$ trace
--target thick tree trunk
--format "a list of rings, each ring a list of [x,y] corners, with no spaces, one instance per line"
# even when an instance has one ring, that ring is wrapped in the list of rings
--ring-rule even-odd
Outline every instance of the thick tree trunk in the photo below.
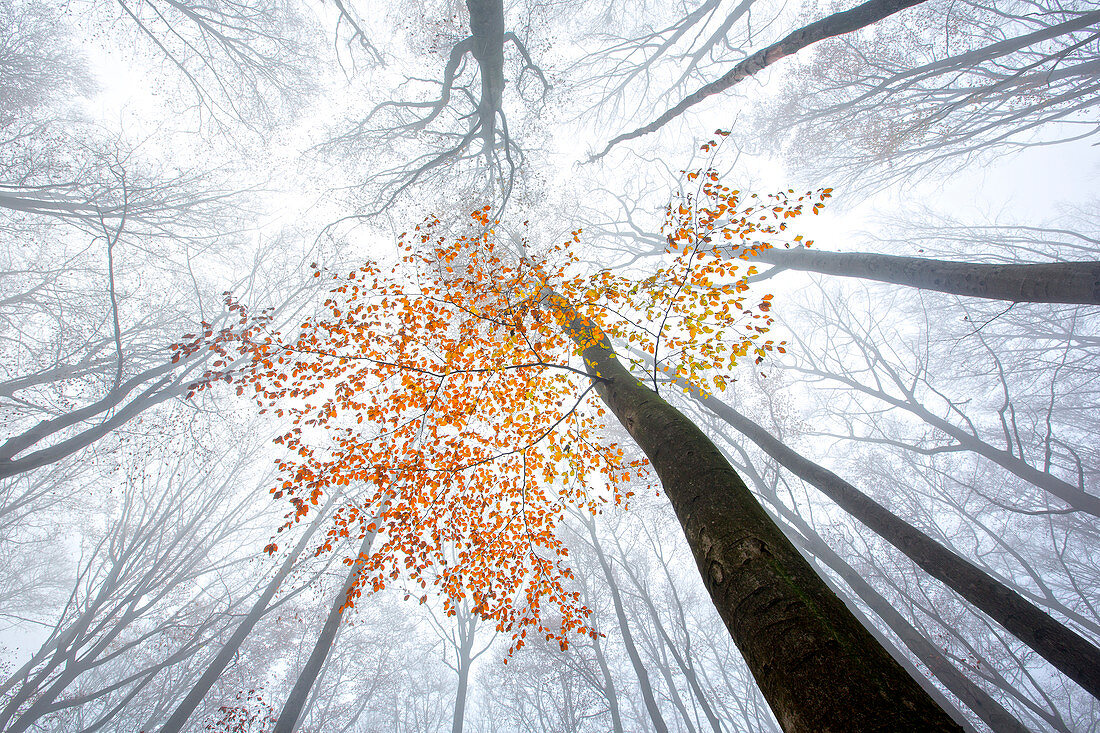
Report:
[[[282,708],[272,733],[294,733],[312,688],[325,664],[340,626],[348,595],[359,573],[359,567],[356,562],[351,568],[343,584],[334,599],[328,615],[309,658],[301,671],[291,692]],[[376,532],[367,532],[362,542],[357,558],[369,555]]]
[[[764,497],[776,512],[793,526],[793,541],[807,554],[811,555],[835,572],[849,587],[890,629],[910,651],[948,691],[957,697],[996,733],[1027,733],[1027,729],[998,702],[956,668],[933,643],[924,636],[859,573],[825,543],[815,529],[796,513],[785,506],[775,494],[774,487],[767,485],[753,467],[746,453],[727,437],[722,436],[742,453],[744,461],[744,469],[757,488],[759,495]]]
[[[687,418],[628,372],[615,356],[609,340],[559,296],[545,293],[570,336],[578,344],[598,394],[649,458],[678,517],[713,602],[784,730],[820,733],[894,730],[961,731],[959,727],[879,644],[823,582],[757,502],[717,447]]]
[[[925,571],[955,591],[1006,629],[1095,696],[1100,698],[1100,649],[1035,606],[1018,593],[903,520],[835,474],[789,449],[765,430],[714,396],[703,396],[695,386],[678,379],[701,404],[749,439],[786,469],[821,491],[852,516],[894,546]]]
[[[478,64],[481,81],[481,95],[478,111],[478,116],[485,154],[489,154],[494,147],[496,128],[496,117],[501,108],[504,83],[504,17],[502,0],[466,0],[469,12],[472,45],[471,52]]]
[[[237,627],[199,679],[180,703],[161,729],[161,733],[179,733],[193,712],[238,652],[241,645],[258,622],[265,614],[272,599],[282,583],[293,569],[297,560],[316,531],[328,517],[327,510],[331,504],[331,500],[322,509],[281,565],[245,618]]]
[[[753,259],[785,269],[808,271],[843,277],[856,277],[923,289],[974,297],[1017,302],[1037,302],[1079,304],[1100,304],[1100,261],[1021,264],[984,264],[867,253],[844,253],[819,251],[800,247],[793,249],[771,249],[759,251]]]

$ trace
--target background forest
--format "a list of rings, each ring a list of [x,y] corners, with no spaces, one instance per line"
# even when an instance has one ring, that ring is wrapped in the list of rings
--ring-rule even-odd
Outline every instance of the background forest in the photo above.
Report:
[[[692,237],[741,269],[755,342],[690,319],[648,354],[613,328],[623,361],[717,445],[771,519],[873,636],[965,731],[1100,731],[1100,214],[1096,195],[1100,89],[1100,4],[1069,0],[872,0],[863,4],[792,0],[389,0],[0,0],[0,731],[61,731],[779,731],[784,712],[760,690],[704,564],[651,470],[609,471],[578,489],[553,472],[614,443],[632,468],[643,453],[583,386],[588,363],[574,355],[552,394],[572,433],[542,433],[554,452],[539,488],[560,519],[528,556],[538,562],[566,547],[565,591],[590,613],[591,635],[570,630],[570,607],[547,602],[519,650],[496,584],[443,595],[468,559],[461,543],[422,534],[435,555],[393,555],[399,573],[374,593],[362,560],[390,551],[411,511],[368,489],[407,480],[342,478],[309,495],[307,446],[339,454],[338,433],[382,463],[403,418],[354,407],[361,395],[258,369],[270,354],[247,346],[278,332],[305,350],[333,310],[333,282],[369,263],[386,273],[431,238],[398,241],[427,218],[448,242],[481,225],[471,242],[497,241],[524,266],[569,251],[564,277],[584,277],[609,315],[614,285],[673,272],[676,216],[692,216]],[[815,192],[788,230],[703,209],[704,180],[742,196]],[[393,303],[358,338],[381,367],[403,360],[404,316]],[[505,424],[539,425],[556,407],[484,395],[449,383],[461,411],[511,404]],[[448,366],[479,332],[443,322]],[[513,484],[478,472],[473,497],[503,495]],[[458,280],[481,266],[472,249],[455,255]],[[746,235],[713,245],[699,221]],[[735,368],[706,356],[741,351]]]

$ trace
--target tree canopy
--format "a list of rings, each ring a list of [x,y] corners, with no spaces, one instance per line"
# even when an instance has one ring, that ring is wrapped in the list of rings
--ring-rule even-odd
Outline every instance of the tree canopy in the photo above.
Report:
[[[0,729],[14,731],[552,731],[1087,730],[1100,715],[1100,454],[1097,442],[1100,250],[1095,189],[1100,10],[1091,2],[887,0],[833,4],[698,0],[677,3],[493,0],[363,3],[284,0],[0,0],[0,555]]]

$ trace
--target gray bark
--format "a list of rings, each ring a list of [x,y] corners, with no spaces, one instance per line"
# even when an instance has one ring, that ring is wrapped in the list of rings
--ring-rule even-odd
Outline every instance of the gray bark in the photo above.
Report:
[[[604,681],[602,688],[607,700],[612,721],[612,729],[614,733],[623,733],[623,728],[617,694],[612,676],[598,636],[592,636],[592,642],[594,653]]]
[[[855,277],[959,295],[1016,302],[1036,302],[1078,304],[1100,304],[1100,261],[1015,264],[988,264],[866,253],[826,252],[799,247],[792,249],[770,249],[758,251],[753,259],[784,269],[802,270],[843,277]]]
[[[640,691],[649,716],[655,730],[661,733],[667,733],[668,729],[654,696],[647,671],[634,642],[623,605],[621,595],[611,567],[595,533],[593,518],[587,517],[586,522],[593,548],[609,588],[626,651],[637,676]]]
[[[550,300],[567,333],[577,344],[599,395],[648,457],[678,517],[710,596],[784,731],[862,731],[885,730],[960,731],[960,727],[947,715],[852,615],[764,511],[721,452],[690,420],[642,383],[619,362],[608,339],[558,295],[544,292],[541,298]]]
[[[765,430],[713,396],[704,396],[691,384],[677,379],[698,402],[755,443],[782,466],[821,491],[852,516],[898,549],[920,567],[988,615],[1094,696],[1100,698],[1100,649],[1032,604],[1018,593],[892,513],[832,472],[789,449]]]
[[[310,693],[328,658],[341,623],[348,595],[358,577],[359,567],[356,562],[351,568],[343,584],[334,599],[328,615],[309,658],[299,674],[294,686],[279,714],[273,733],[294,733]],[[366,532],[356,558],[369,554],[376,532]]]
[[[791,55],[820,40],[846,34],[870,25],[911,6],[919,4],[925,0],[870,0],[854,8],[834,14],[798,29],[779,41],[753,54],[737,64],[719,79],[699,89],[665,112],[651,123],[635,130],[618,136],[611,140],[601,152],[588,158],[588,162],[593,162],[603,157],[616,145],[656,131],[691,107],[717,94],[754,75],[783,58]]]
[[[327,510],[331,504],[331,500],[320,511],[299,541],[280,566],[274,577],[269,581],[264,591],[253,605],[248,614],[236,628],[195,684],[180,703],[161,729],[161,733],[179,733],[193,712],[238,652],[242,643],[266,612],[269,604],[280,586],[292,570],[297,560],[317,530],[328,517]]]

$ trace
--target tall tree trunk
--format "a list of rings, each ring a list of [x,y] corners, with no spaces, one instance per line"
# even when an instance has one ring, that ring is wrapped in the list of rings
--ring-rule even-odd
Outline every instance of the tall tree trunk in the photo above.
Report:
[[[284,561],[261,595],[255,602],[246,617],[237,627],[199,679],[180,703],[161,729],[161,733],[179,733],[191,715],[237,653],[242,643],[265,613],[275,593],[292,570],[297,560],[317,530],[328,517],[328,510],[332,503],[331,497]]]
[[[624,568],[632,583],[638,591],[649,612],[659,636],[672,655],[677,665],[703,710],[712,730],[716,733],[721,733],[720,723],[710,704],[693,668],[680,653],[662,621],[647,587],[630,566],[624,564]],[[666,568],[666,576],[671,584],[672,580]],[[620,553],[623,549],[619,545]]]
[[[462,733],[464,725],[464,715],[468,689],[468,680],[473,658],[472,652],[475,639],[475,632],[478,618],[475,612],[466,613],[460,611],[458,619],[458,636],[459,644],[456,650],[456,669],[458,677],[458,684],[452,722],[452,733]]]
[[[1100,649],[973,564],[944,547],[927,535],[895,515],[837,475],[788,448],[761,427],[715,397],[702,395],[696,386],[677,379],[698,402],[755,443],[782,466],[821,491],[852,516],[898,549],[920,567],[985,613],[1096,697],[1100,698]]]
[[[623,733],[623,728],[617,694],[612,676],[598,636],[593,636],[591,639],[595,656],[604,681],[602,688],[607,701],[612,721],[612,733]]]
[[[696,710],[696,720],[693,721],[676,686],[666,652],[667,648],[662,638],[658,636],[653,642],[656,651],[655,658],[659,653],[659,669],[669,691],[669,696],[674,706],[679,713],[689,733],[698,733],[696,726],[698,719]]]
[[[595,532],[595,523],[590,515],[585,520],[595,553],[606,580],[612,599],[626,651],[637,676],[640,691],[649,716],[655,730],[659,733],[667,733],[668,729],[655,699],[647,671],[634,642],[617,583],[612,569]]]
[[[866,253],[826,252],[799,247],[794,249],[771,249],[759,251],[753,259],[785,269],[801,270],[842,277],[856,277],[905,286],[966,296],[1017,302],[1037,302],[1079,304],[1100,304],[1100,261],[1017,264],[988,264]]]
[[[958,698],[996,733],[1029,733],[1027,729],[995,699],[956,668],[937,646],[931,642],[919,631],[859,573],[833,550],[803,518],[779,501],[772,486],[767,485],[753,467],[746,452],[727,437],[727,441],[741,453],[744,463],[742,468],[775,511],[794,527],[793,539],[803,550],[834,571],[869,608],[882,619],[895,635],[947,690]]]
[[[282,708],[272,733],[293,733],[297,728],[300,717],[315,682],[326,662],[342,620],[347,601],[347,596],[355,582],[359,572],[358,562],[353,564],[343,584],[334,599],[328,615],[309,658],[300,673],[292,690]],[[366,532],[356,558],[369,555],[376,532]]]
[[[962,730],[921,688],[858,621],[815,572],[765,512],[719,450],[690,420],[642,383],[617,360],[610,342],[589,320],[583,319],[561,295],[543,292],[568,334],[578,345],[597,392],[648,457],[676,513],[712,599],[784,731],[841,732],[884,730],[958,731]]]
[[[504,17],[502,0],[466,0],[469,13],[472,45],[471,52],[478,64],[481,81],[481,96],[478,108],[478,120],[485,154],[490,155],[495,143],[496,127],[496,118],[501,109],[504,80]]]

